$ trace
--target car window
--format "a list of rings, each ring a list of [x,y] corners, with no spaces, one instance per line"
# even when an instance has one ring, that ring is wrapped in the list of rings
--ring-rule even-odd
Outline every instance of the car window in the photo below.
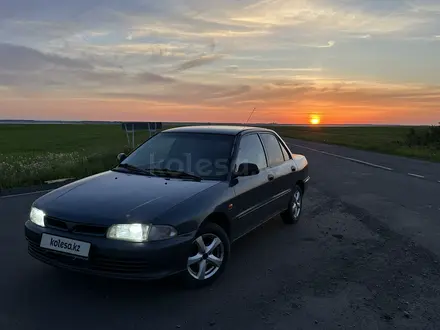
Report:
[[[260,170],[267,167],[266,159],[263,147],[261,143],[260,139],[257,134],[251,134],[249,135],[245,135],[241,138],[238,151],[236,163],[236,171],[239,165],[243,163],[253,163],[257,165]]]
[[[266,150],[268,158],[269,165],[271,166],[275,166],[280,164],[284,162],[284,157],[279,143],[277,139],[273,134],[268,133],[264,133],[260,135]]]
[[[145,162],[143,163],[150,165],[154,165],[154,161],[159,163],[165,159],[169,153],[176,141],[175,137],[171,135],[169,136],[165,135],[160,138],[154,140],[154,148],[148,148],[148,155],[145,148],[143,153],[139,153],[138,159],[140,160],[145,157]]]
[[[286,160],[287,162],[287,160],[291,159],[287,150],[282,144],[283,143],[279,142],[284,158],[284,160]]]
[[[203,133],[170,133],[160,133],[149,140],[137,149],[127,158],[122,163],[130,164],[144,169],[151,168],[164,168],[192,173],[206,179],[225,180],[229,171],[230,159],[234,138],[232,135]]]

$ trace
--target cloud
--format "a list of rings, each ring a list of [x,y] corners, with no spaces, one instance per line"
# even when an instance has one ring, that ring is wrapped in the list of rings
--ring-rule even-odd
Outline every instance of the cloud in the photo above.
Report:
[[[174,71],[183,71],[191,69],[197,67],[205,65],[210,64],[224,57],[224,55],[220,54],[214,54],[212,55],[204,55],[197,58],[180,63]]]
[[[233,24],[221,23],[194,18],[183,18],[181,23],[177,22],[169,25],[156,24],[158,23],[138,26],[132,29],[129,35],[131,39],[136,40],[153,36],[172,37],[179,36],[180,39],[194,39],[207,38],[229,39],[253,37],[264,36],[270,33],[268,30],[251,28],[237,24]]]
[[[385,34],[412,29],[418,24],[425,22],[425,17],[416,16],[409,12],[407,7],[397,5],[388,9],[381,2],[368,0],[364,1],[325,1],[313,0],[309,1],[287,0],[272,0],[270,1],[260,1],[233,14],[231,18],[233,22],[255,26],[286,27],[307,30],[313,33],[328,31],[348,33],[372,33]]]
[[[233,106],[238,104],[254,102],[260,104],[264,104],[269,108],[277,104],[285,104],[294,103],[304,100],[318,100],[335,102],[339,100],[349,102],[364,102],[373,104],[378,101],[394,103],[398,100],[413,102],[424,100],[432,102],[440,100],[440,87],[419,85],[381,84],[365,81],[346,81],[338,79],[325,79],[317,81],[309,80],[291,79],[293,80],[279,80],[252,86],[248,85],[235,85],[195,83],[175,80],[174,85],[164,93],[157,94],[150,91],[140,93],[128,92],[119,92],[105,93],[99,95],[111,98],[122,98],[157,101],[163,102],[167,101],[179,104],[217,105],[220,100],[226,106]]]
[[[316,46],[319,48],[330,48],[334,46],[335,45],[335,41],[328,41],[326,45]]]
[[[136,76],[136,81],[143,84],[159,83],[160,84],[168,84],[176,82],[177,81],[173,78],[168,77],[148,72],[144,72],[139,74]]]
[[[324,70],[321,68],[285,68],[281,67],[283,68],[271,68],[261,69],[257,69],[254,71],[271,72],[303,72],[301,71],[308,72],[320,72]]]
[[[239,66],[235,65],[230,65],[226,67],[225,70],[227,72],[231,73],[235,73],[239,70]]]
[[[15,71],[32,71],[39,70],[55,66],[76,69],[92,69],[91,65],[84,61],[61,56],[47,53],[43,53],[28,47],[4,43],[0,43],[0,70]]]
[[[207,97],[207,99],[212,100],[223,100],[228,98],[232,98],[236,97],[240,95],[244,95],[251,91],[252,88],[249,86],[239,86],[235,88],[227,90],[221,89],[218,91],[211,93],[212,94]]]
[[[147,71],[128,72],[122,67],[111,61],[97,57],[91,57],[89,61],[66,58],[55,54],[43,53],[26,47],[6,44],[0,44],[0,86],[10,86],[15,88],[18,93],[22,89],[27,89],[31,88],[37,92],[47,90],[54,87],[77,92],[92,91],[96,88],[111,88],[115,87],[124,88],[135,88],[147,85],[157,85],[174,83],[176,79]],[[87,62],[93,63],[93,66]]]
[[[176,80],[172,85],[166,84],[156,91],[154,88],[134,89],[135,81],[125,81],[114,89],[92,90],[81,93],[82,103],[75,102],[76,94],[64,98],[73,108],[64,107],[65,115],[70,116],[81,108],[86,107],[87,100],[94,100],[94,109],[105,109],[100,118],[114,117],[115,113],[108,113],[108,108],[117,108],[109,105],[120,104],[120,110],[129,104],[138,110],[141,116],[146,104],[150,108],[149,115],[157,116],[158,120],[204,120],[208,121],[224,117],[231,121],[245,120],[250,108],[255,106],[259,109],[253,120],[262,121],[303,122],[308,121],[307,115],[311,108],[327,116],[326,122],[382,121],[387,120],[398,122],[401,114],[416,120],[428,120],[440,101],[440,87],[417,85],[385,84],[363,81],[345,81],[337,78],[318,81],[296,80],[280,80],[252,86],[248,85],[209,84],[197,83]],[[34,99],[33,103],[23,104],[22,109],[40,108],[38,99]],[[39,99],[46,99],[48,94],[42,93]],[[83,118],[90,118],[97,115],[93,113]],[[5,104],[4,100],[0,104]]]
[[[299,44],[299,46],[315,48],[330,48],[334,46],[335,44],[335,42],[333,41],[329,41],[325,44]]]
[[[302,47],[319,48],[329,48],[333,47],[336,43],[336,42],[331,40],[324,44],[312,43],[306,44],[302,44],[300,43],[294,45]]]
[[[410,7],[412,12],[419,13],[432,13],[437,14],[435,13],[440,13],[440,4],[435,0],[428,1],[426,0],[413,0],[408,3]]]
[[[180,81],[176,80],[172,86],[164,86],[165,90],[161,89],[158,93],[150,88],[134,92],[129,90],[108,92],[99,92],[95,93],[98,97],[124,99],[138,100],[160,102],[169,102],[182,105],[205,106],[211,106],[226,102],[232,102],[236,98],[245,95],[251,91],[253,87],[246,85],[235,85],[231,86],[218,84],[195,83],[184,81]]]
[[[402,87],[409,82],[440,85],[440,77],[434,74],[439,68],[437,43],[440,29],[438,0],[382,1],[370,0],[225,0],[220,3],[201,0],[104,0],[59,1],[55,0],[17,0],[2,2],[0,9],[0,88],[16,95],[37,93],[55,97],[68,96],[83,97],[88,96],[103,100],[113,100],[119,93],[143,102],[151,101],[159,107],[169,103],[196,108],[235,109],[241,105],[248,108],[254,103],[276,112],[283,107],[288,114],[291,108],[304,104],[310,107],[337,107],[338,103],[352,107],[379,102],[401,106],[403,95],[413,96],[415,88],[403,89],[401,96],[390,82]],[[426,94],[416,95],[409,100],[424,110],[432,106]],[[360,79],[375,81],[368,84],[361,83]]]
[[[65,73],[61,76],[62,73],[55,71],[49,73],[53,78],[51,79],[59,79],[64,81],[66,85],[70,85],[72,88],[77,88],[83,86],[87,86],[99,84],[100,85],[109,87],[113,86],[124,85],[127,83],[128,77],[124,72],[111,70],[113,71],[83,70],[76,70],[71,72]]]

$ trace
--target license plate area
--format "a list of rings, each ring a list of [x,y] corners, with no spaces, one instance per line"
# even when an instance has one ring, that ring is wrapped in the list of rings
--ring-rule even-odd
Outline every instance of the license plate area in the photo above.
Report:
[[[42,234],[41,242],[40,243],[40,247],[50,250],[55,251],[66,253],[66,254],[80,256],[84,258],[88,258],[90,250],[91,244],[87,242],[80,241],[58,236],[46,234]]]

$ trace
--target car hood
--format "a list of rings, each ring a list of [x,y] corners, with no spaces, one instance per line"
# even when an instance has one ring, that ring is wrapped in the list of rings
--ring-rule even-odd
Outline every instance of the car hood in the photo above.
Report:
[[[109,225],[115,223],[150,222],[176,205],[218,183],[218,181],[193,181],[177,179],[169,179],[161,177],[154,177],[109,171],[80,180],[57,189],[43,196],[35,202],[34,206],[40,208],[49,216],[73,222],[90,223],[102,225]]]

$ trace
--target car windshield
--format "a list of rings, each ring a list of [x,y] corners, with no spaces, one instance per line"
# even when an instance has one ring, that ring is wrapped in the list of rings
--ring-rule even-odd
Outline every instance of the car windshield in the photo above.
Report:
[[[170,171],[183,172],[197,176],[203,179],[221,180],[225,180],[229,171],[230,158],[234,139],[234,136],[221,134],[162,132],[147,141],[124,160],[121,164],[128,164],[143,170],[160,169],[166,169]],[[153,175],[169,174],[169,172],[152,171]]]

